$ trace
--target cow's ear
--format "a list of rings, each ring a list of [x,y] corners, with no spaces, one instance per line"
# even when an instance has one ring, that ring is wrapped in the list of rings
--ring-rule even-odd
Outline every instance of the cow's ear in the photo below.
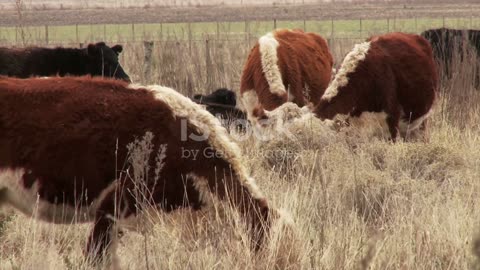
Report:
[[[111,48],[117,55],[121,53],[123,50],[123,46],[118,44],[116,45]]]
[[[96,44],[89,44],[87,48],[87,51],[88,55],[93,56],[97,54],[98,54],[99,49],[98,48]]]

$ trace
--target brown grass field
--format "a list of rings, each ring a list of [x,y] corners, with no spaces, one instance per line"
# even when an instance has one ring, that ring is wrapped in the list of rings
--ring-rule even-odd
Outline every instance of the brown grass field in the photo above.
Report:
[[[480,90],[473,88],[473,78],[480,65],[472,56],[462,62],[456,57],[453,77],[449,79],[442,76],[440,95],[435,107],[429,143],[413,142],[391,142],[374,138],[348,135],[327,130],[313,123],[301,127],[294,140],[278,136],[266,142],[259,142],[250,137],[239,141],[248,167],[261,188],[274,205],[290,213],[294,222],[293,231],[279,226],[274,228],[267,247],[256,255],[248,249],[248,235],[236,212],[218,203],[198,213],[182,211],[169,215],[149,212],[145,214],[136,230],[126,231],[118,245],[118,263],[121,269],[379,269],[480,269]],[[137,83],[168,85],[189,96],[198,92],[206,93],[223,86],[238,90],[239,80],[244,62],[254,40],[249,40],[242,36],[233,40],[217,39],[213,35],[208,43],[169,39],[155,42],[150,68],[144,63],[144,45],[138,42],[125,42],[121,60],[125,69]],[[0,225],[0,269],[92,269],[84,260],[82,251],[91,225],[53,225],[36,220],[4,207]],[[338,63],[353,46],[355,39],[333,39],[331,48]]]
[[[397,2],[373,3],[349,3],[342,1],[336,1],[339,3],[312,3],[301,5],[278,4],[274,5],[246,5],[240,6],[236,5],[198,6],[161,6],[151,5],[144,7],[136,5],[123,8],[111,8],[104,6],[79,8],[75,6],[70,8],[66,5],[61,10],[58,5],[51,8],[36,5],[28,0],[16,0],[23,3],[21,25],[52,25],[142,23],[191,22],[218,21],[222,22],[237,21],[256,21],[277,19],[282,20],[289,20],[352,19],[406,18],[421,17],[477,17],[480,12],[480,3],[476,1],[462,1],[426,2],[414,1],[406,3]],[[0,9],[0,26],[15,26],[20,24],[18,10],[12,5],[15,1],[8,2],[10,6]]]

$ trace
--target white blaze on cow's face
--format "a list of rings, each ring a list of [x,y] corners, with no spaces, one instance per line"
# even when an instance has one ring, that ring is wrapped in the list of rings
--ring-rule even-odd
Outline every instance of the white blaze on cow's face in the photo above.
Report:
[[[244,111],[247,113],[247,117],[249,121],[253,122],[257,120],[253,118],[253,112],[255,108],[259,105],[259,101],[258,96],[255,90],[251,89],[246,91],[241,94],[239,103],[241,103]]]
[[[326,100],[329,101],[337,95],[339,88],[346,86],[348,83],[348,74],[354,72],[360,62],[362,62],[366,57],[370,48],[370,42],[363,42],[365,43],[356,44],[352,51],[349,52],[344,59],[340,68],[336,74],[333,80],[327,88],[323,96],[322,95],[322,100]]]
[[[271,93],[280,96],[286,95],[286,90],[282,80],[281,73],[278,64],[278,59],[277,50],[280,45],[276,39],[273,33],[269,33],[259,39],[259,48],[261,59],[262,70],[264,74],[265,78],[268,83]]]

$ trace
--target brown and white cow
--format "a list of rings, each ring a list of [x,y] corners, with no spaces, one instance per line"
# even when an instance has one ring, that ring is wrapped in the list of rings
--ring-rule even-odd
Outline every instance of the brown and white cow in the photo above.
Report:
[[[264,117],[264,110],[270,111],[289,101],[293,102],[300,106],[310,104],[317,105],[331,78],[333,59],[326,42],[321,36],[313,33],[306,33],[301,30],[291,30],[281,29],[267,34],[261,37],[251,51],[245,64],[241,79],[240,94],[240,99],[250,121],[255,122],[260,118]]]
[[[320,102],[314,109],[314,113],[322,119],[332,119],[338,114],[348,115],[352,117],[359,117],[365,112],[374,112],[381,113],[385,119],[392,139],[395,140],[399,131],[402,137],[406,138],[410,132],[420,127],[425,128],[425,120],[430,114],[435,100],[438,82],[438,77],[431,46],[427,40],[418,35],[402,33],[390,33],[372,37],[366,42],[356,45],[353,50],[346,55],[340,68],[334,79],[330,84],[322,97]]]
[[[159,161],[153,154],[146,164],[150,169],[143,184],[159,209],[168,212],[183,207],[200,208],[209,192],[226,200],[243,214],[252,230],[254,243],[259,247],[271,219],[275,215],[262,194],[242,163],[239,147],[231,140],[218,120],[199,105],[175,91],[167,87],[129,85],[125,82],[96,78],[47,78],[17,79],[2,77],[0,81],[0,202],[12,205],[23,213],[51,222],[68,224],[85,216],[87,222],[93,220],[94,224],[86,249],[88,255],[98,260],[110,246],[113,239],[112,232],[116,220],[134,216],[138,206],[132,191],[135,185],[131,178],[133,166],[122,167],[130,156],[126,146],[135,139],[151,132],[152,153],[164,151],[160,172],[154,169]]]

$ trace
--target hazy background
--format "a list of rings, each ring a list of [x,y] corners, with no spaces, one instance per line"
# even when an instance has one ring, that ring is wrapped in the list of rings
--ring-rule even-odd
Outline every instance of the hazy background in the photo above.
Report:
[[[114,7],[118,8],[133,7],[164,6],[177,6],[181,7],[190,6],[227,5],[273,5],[296,4],[305,4],[326,3],[341,2],[364,3],[402,3],[409,4],[432,3],[478,3],[478,1],[472,0],[454,1],[456,0],[411,0],[407,1],[389,0],[106,0],[102,1],[84,0],[27,0],[21,2],[23,2],[31,7],[38,6],[50,8],[62,8],[81,7],[85,8],[100,7]],[[13,8],[18,0],[0,0],[0,4],[2,8]]]

